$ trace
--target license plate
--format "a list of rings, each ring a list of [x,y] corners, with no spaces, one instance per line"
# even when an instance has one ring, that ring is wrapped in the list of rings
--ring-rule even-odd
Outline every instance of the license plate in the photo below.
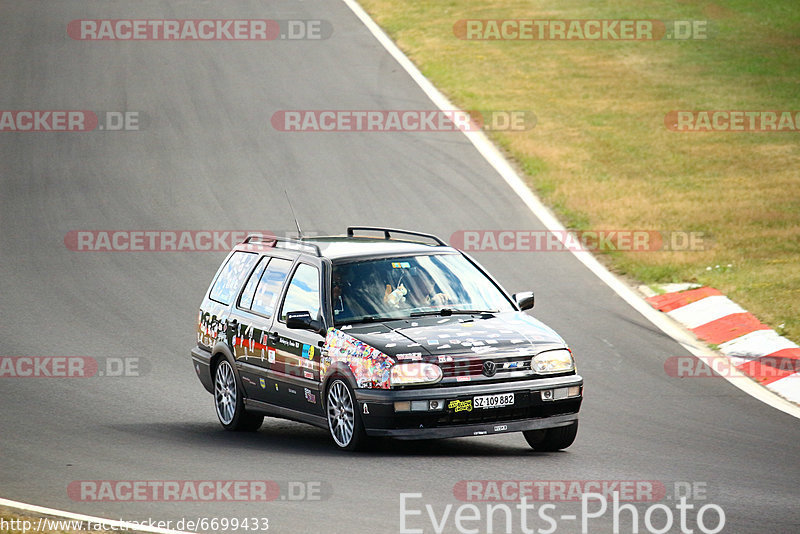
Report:
[[[473,402],[474,408],[494,408],[514,405],[514,393],[504,393],[506,394],[487,395],[474,397]]]

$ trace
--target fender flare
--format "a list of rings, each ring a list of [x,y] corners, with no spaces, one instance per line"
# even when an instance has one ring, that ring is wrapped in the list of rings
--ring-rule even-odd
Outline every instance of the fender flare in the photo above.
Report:
[[[325,401],[325,395],[330,379],[335,375],[342,376],[346,381],[354,392],[358,387],[355,377],[349,365],[343,361],[338,361],[332,363],[327,370],[324,377],[321,377],[320,389],[323,399],[323,404]]]

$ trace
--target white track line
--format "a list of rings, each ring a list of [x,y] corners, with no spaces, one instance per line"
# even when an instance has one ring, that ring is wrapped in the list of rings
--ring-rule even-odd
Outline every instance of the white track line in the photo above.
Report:
[[[103,525],[104,527],[133,532],[145,532],[159,534],[193,534],[188,532],[144,526],[123,521],[113,520],[63,511],[0,498],[0,506],[37,514],[57,517]]]
[[[573,255],[633,308],[695,356],[707,363],[714,361],[714,365],[719,366],[721,375],[732,384],[752,396],[773,407],[800,419],[800,408],[750,380],[735,380],[747,376],[732,365],[727,358],[720,356],[696,340],[694,336],[668,317],[650,306],[643,298],[609,271],[589,252],[570,250]],[[547,207],[536,197],[505,158],[481,131],[462,132],[487,161],[501,176],[546,228],[559,236],[566,235],[566,229]],[[449,111],[458,109],[428,80],[360,6],[355,0],[343,0],[387,51],[406,71],[440,110]]]

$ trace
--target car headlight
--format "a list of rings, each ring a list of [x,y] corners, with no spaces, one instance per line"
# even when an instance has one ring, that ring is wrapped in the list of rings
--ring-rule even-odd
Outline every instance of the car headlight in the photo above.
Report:
[[[574,360],[570,351],[565,349],[559,349],[545,352],[533,357],[531,361],[531,367],[533,371],[539,374],[546,374],[566,372],[575,370],[575,365]]]
[[[390,381],[390,386],[402,386],[424,384],[433,384],[439,382],[442,378],[443,374],[441,368],[437,365],[428,363],[416,362],[414,363],[406,363],[394,365],[391,370]]]

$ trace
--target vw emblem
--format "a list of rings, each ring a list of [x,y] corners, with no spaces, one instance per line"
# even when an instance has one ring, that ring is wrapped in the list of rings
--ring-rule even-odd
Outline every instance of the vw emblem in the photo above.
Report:
[[[488,377],[493,377],[496,373],[496,366],[495,362],[489,360],[484,362],[483,367],[483,374]]]

